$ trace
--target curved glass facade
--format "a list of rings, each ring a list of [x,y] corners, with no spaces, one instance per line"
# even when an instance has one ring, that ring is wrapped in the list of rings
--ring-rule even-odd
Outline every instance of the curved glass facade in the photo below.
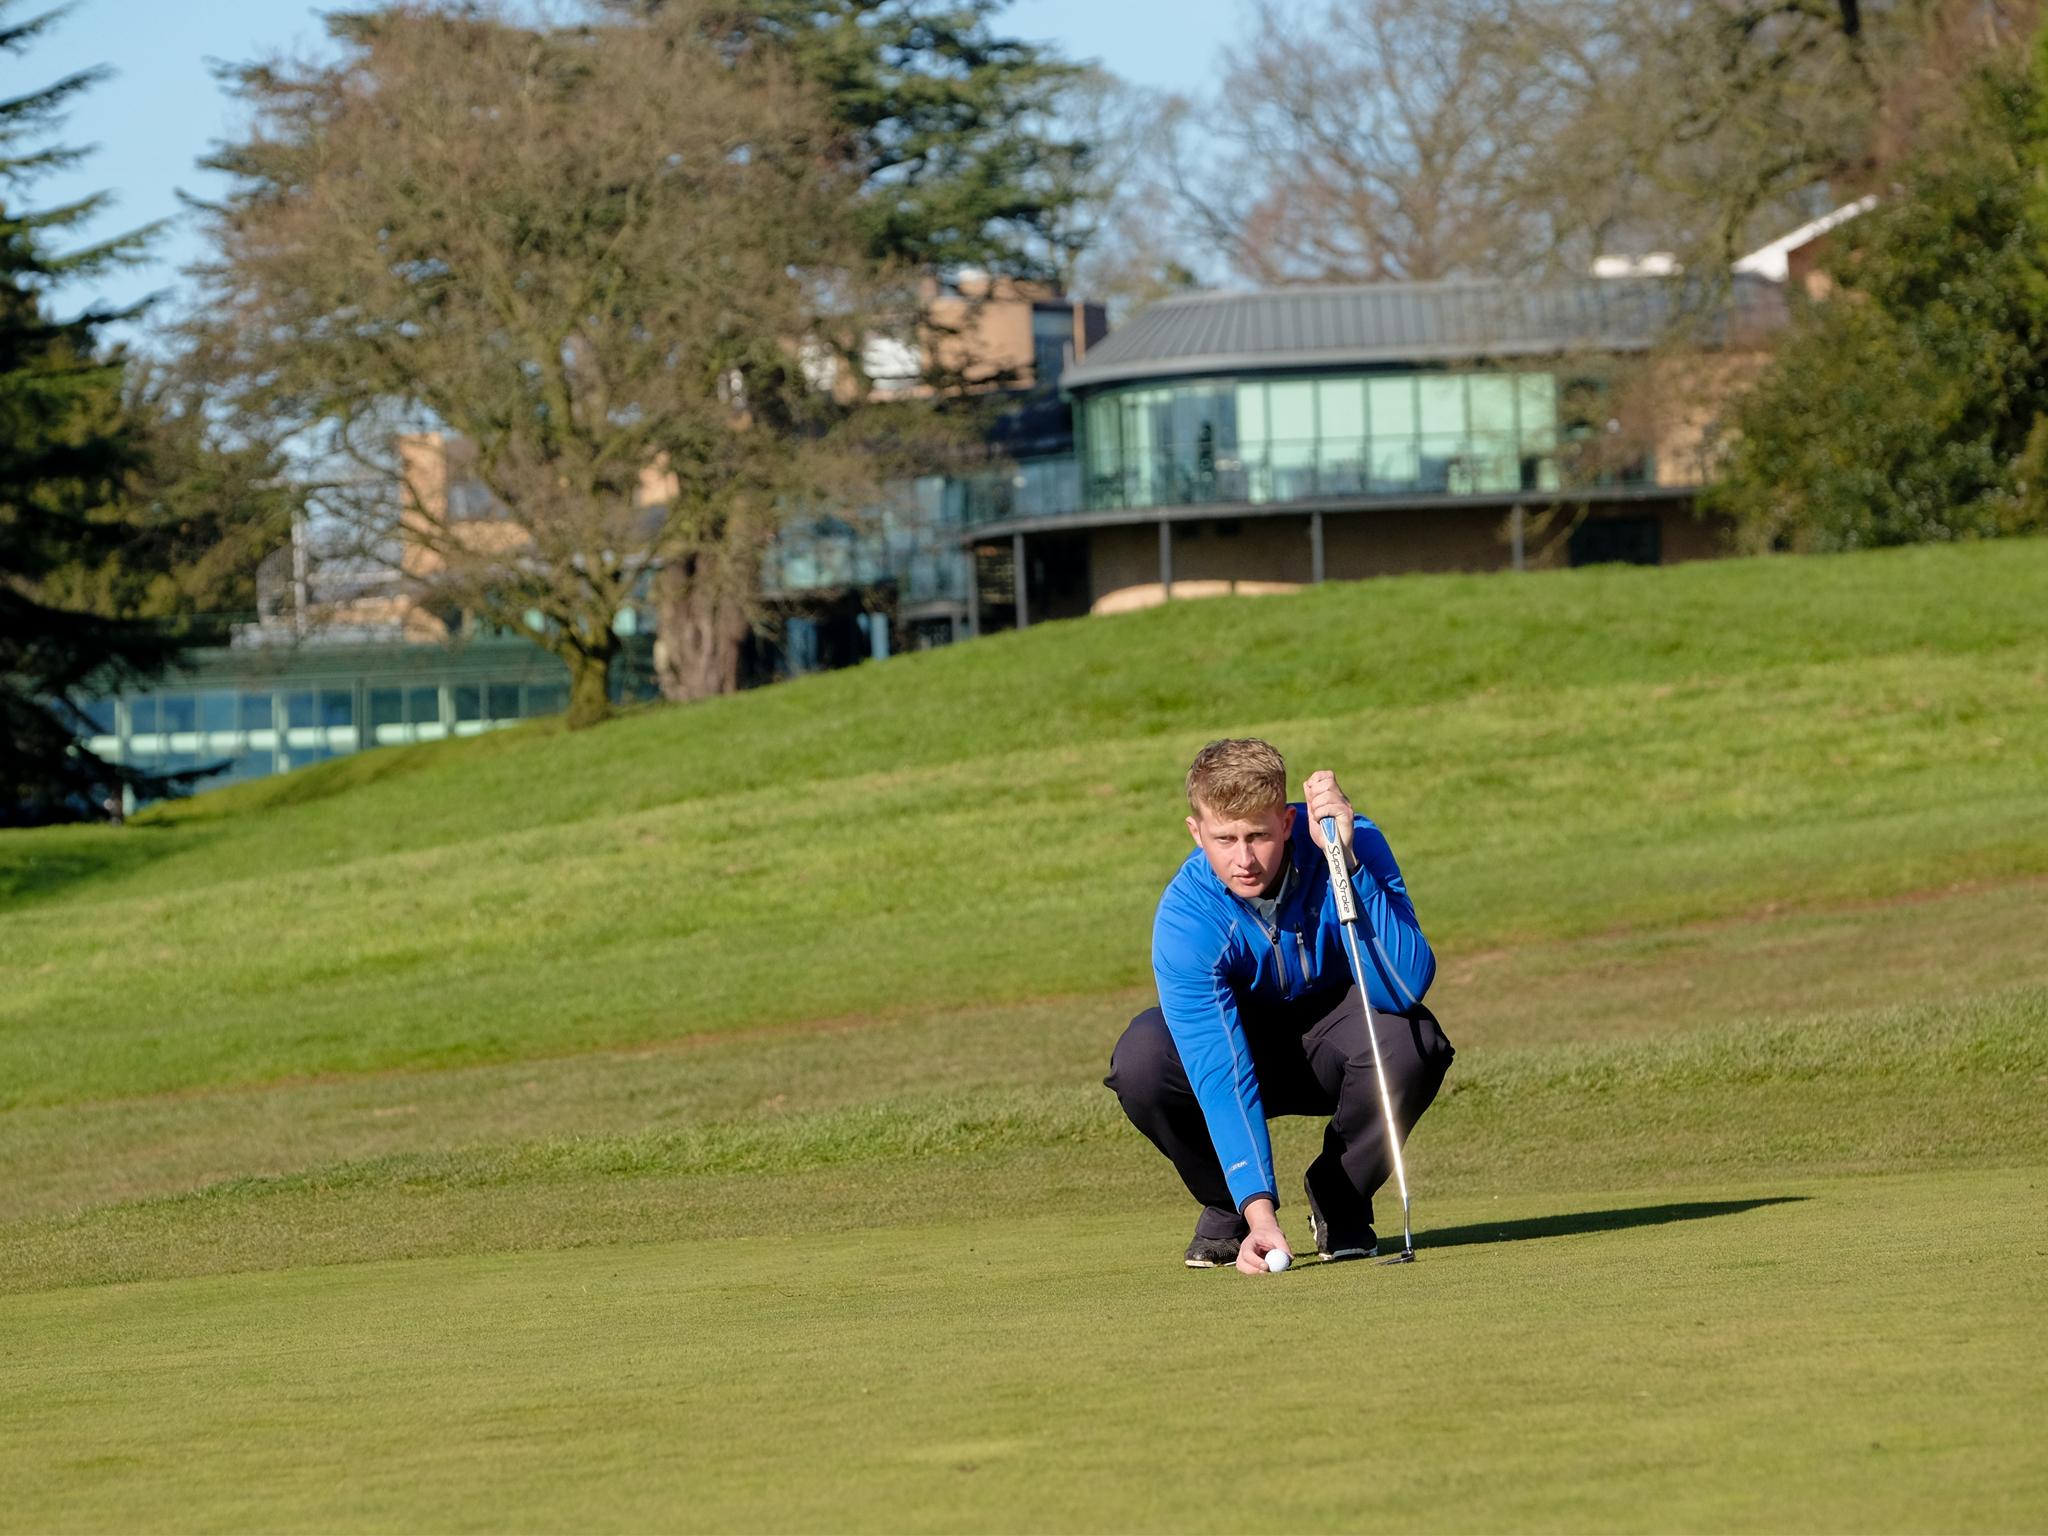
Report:
[[[1558,387],[1552,372],[1434,371],[1189,380],[1105,388],[1080,405],[1085,505],[1089,510],[1211,503],[1268,503],[1341,496],[1478,495],[1558,488]]]

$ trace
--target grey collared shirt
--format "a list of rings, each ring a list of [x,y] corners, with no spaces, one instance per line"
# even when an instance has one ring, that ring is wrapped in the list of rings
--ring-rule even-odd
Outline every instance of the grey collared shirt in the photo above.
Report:
[[[1273,888],[1271,896],[1245,897],[1238,898],[1252,908],[1264,927],[1270,932],[1277,927],[1277,912],[1289,893],[1296,877],[1290,854],[1278,882]]]

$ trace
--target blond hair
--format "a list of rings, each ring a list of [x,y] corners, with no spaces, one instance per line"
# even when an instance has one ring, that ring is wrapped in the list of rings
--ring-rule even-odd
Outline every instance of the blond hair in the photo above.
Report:
[[[1268,743],[1255,737],[1212,741],[1197,754],[1185,780],[1190,807],[1198,816],[1205,808],[1212,814],[1225,819],[1245,819],[1272,811],[1287,803],[1286,768],[1281,754]]]

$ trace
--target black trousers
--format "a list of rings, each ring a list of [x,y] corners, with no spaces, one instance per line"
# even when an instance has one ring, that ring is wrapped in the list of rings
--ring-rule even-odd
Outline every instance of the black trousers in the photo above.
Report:
[[[1266,1115],[1330,1115],[1321,1152],[1306,1172],[1331,1229],[1348,1235],[1371,1231],[1373,1195],[1393,1173],[1365,1011],[1356,986],[1341,993],[1306,999],[1243,1020]],[[1197,1232],[1204,1237],[1241,1236],[1246,1229],[1231,1195],[1207,1125],[1161,1011],[1153,1006],[1134,1017],[1113,1050],[1107,1083],[1133,1124],[1170,1159],[1190,1193],[1205,1207]],[[1440,1088],[1455,1053],[1433,1014],[1419,1004],[1404,1013],[1373,1012],[1394,1111],[1403,1141]]]

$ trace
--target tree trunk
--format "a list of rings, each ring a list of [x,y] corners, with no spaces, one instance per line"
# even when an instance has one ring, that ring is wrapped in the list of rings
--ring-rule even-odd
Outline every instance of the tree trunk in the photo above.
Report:
[[[746,596],[728,590],[728,584],[720,580],[721,566],[686,556],[664,565],[656,581],[658,637],[654,649],[654,663],[661,694],[669,701],[691,701],[737,690],[740,649],[750,626]]]
[[[617,651],[614,647],[595,653],[572,646],[560,652],[570,671],[570,697],[566,727],[573,731],[600,724],[610,717],[609,678],[610,664]]]

